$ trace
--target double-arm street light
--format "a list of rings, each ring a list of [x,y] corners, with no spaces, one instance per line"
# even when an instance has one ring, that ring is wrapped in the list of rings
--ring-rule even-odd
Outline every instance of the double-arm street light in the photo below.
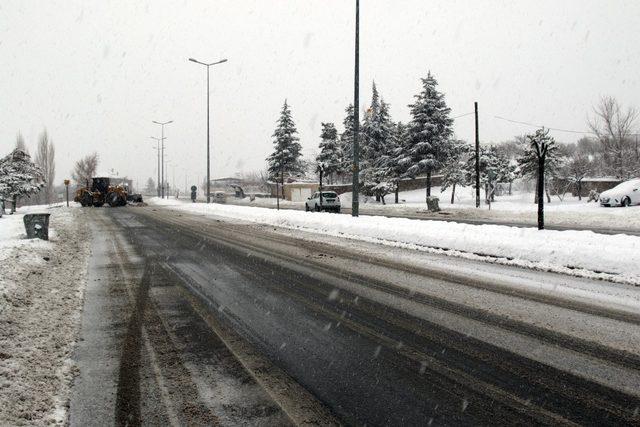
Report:
[[[193,58],[189,58],[188,60],[195,63],[206,66],[207,70],[207,203],[210,203],[210,104],[209,100],[210,96],[210,89],[209,91],[210,84],[209,69],[211,66],[227,62],[227,59],[223,59],[219,61],[211,63],[207,63],[199,61]]]
[[[157,167],[157,196],[161,198],[161,160],[160,156],[161,144],[164,149],[164,138],[160,138],[152,136],[149,138],[156,140],[157,160],[158,164]]]
[[[164,126],[173,122],[172,120],[165,122],[159,122],[154,120],[153,123],[161,125],[161,138],[162,142],[161,146],[162,158],[161,165],[162,163],[161,172],[161,197],[164,198],[164,147],[165,149],[164,141],[165,137],[164,136]]]

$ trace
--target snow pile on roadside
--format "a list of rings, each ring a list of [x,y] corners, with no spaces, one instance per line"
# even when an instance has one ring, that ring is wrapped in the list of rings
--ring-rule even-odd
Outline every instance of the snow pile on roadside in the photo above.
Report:
[[[24,240],[23,214],[29,212],[47,212],[48,207],[27,207],[12,215],[7,215],[0,219],[0,425],[65,424],[70,386],[73,375],[73,365],[70,360],[79,328],[79,321],[89,253],[89,230],[80,219],[81,211],[76,209],[56,208],[50,209],[50,241]]]
[[[580,269],[596,273],[612,273],[622,281],[640,284],[640,237],[624,235],[602,235],[587,231],[560,231],[492,225],[475,225],[451,222],[415,220],[403,218],[392,218],[376,216],[362,216],[358,218],[342,215],[285,210],[277,211],[270,209],[217,204],[185,203],[174,200],[151,199],[151,203],[202,214],[209,214],[325,234],[375,242],[383,244],[425,250],[436,250],[459,256],[469,255],[501,258],[514,264],[554,271],[566,272],[572,269]]]

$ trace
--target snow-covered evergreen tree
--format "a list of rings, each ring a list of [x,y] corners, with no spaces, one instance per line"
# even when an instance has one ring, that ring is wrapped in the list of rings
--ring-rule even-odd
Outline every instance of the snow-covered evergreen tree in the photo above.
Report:
[[[319,145],[320,152],[316,158],[317,163],[322,163],[324,166],[324,173],[329,179],[330,183],[334,182],[335,175],[341,171],[343,167],[342,162],[343,157],[338,139],[338,133],[334,123],[322,123],[321,141]]]
[[[461,140],[452,140],[449,155],[442,168],[443,178],[442,177],[441,193],[450,187],[452,188],[450,204],[454,204],[456,187],[464,185],[467,182],[465,166],[468,162],[471,151],[470,145]]]
[[[494,200],[494,195],[498,182],[508,182],[508,177],[506,174],[509,169],[509,161],[494,146],[484,147],[481,146],[479,156],[480,182],[485,192],[485,202],[488,203]],[[475,188],[475,152],[471,152],[464,166],[465,180],[467,184]]]
[[[353,141],[355,125],[355,121],[354,108],[352,104],[349,104],[347,108],[345,109],[346,115],[343,121],[344,130],[340,136],[340,151],[342,155],[342,166],[339,172],[343,182],[347,182],[351,178],[353,163]]]
[[[406,172],[405,164],[400,160],[405,157],[409,141],[408,130],[408,126],[401,122],[397,122],[393,127],[392,134],[391,136],[393,149],[389,156],[388,162],[389,174],[394,184],[395,188],[395,203],[399,203],[399,182]]]
[[[153,178],[149,177],[146,183],[145,190],[145,191],[147,194],[151,194],[155,193],[157,189],[156,184]]]
[[[286,99],[277,122],[277,126],[273,134],[274,151],[267,159],[268,165],[268,169],[270,177],[277,180],[283,174],[293,174],[303,172],[303,166],[300,161],[301,155],[301,147],[294,122],[292,118],[291,112]]]
[[[372,100],[370,108],[366,112],[362,129],[362,154],[361,159],[362,181],[366,190],[384,202],[384,196],[395,190],[396,182],[392,173],[395,159],[395,149],[393,135],[394,125],[390,118],[389,105],[381,99],[374,82],[372,90]]]
[[[427,173],[427,196],[430,196],[430,184],[431,173],[441,167],[448,157],[452,132],[453,120],[449,117],[450,111],[444,99],[444,94],[437,90],[437,81],[429,71],[426,78],[422,79],[423,90],[415,96],[415,102],[409,105],[412,119],[409,125],[410,144],[405,154],[400,160],[406,169],[406,175],[413,178],[422,173]]]
[[[22,197],[27,197],[40,191],[44,184],[44,175],[42,169],[31,161],[30,155],[21,149],[16,148],[8,155],[0,160],[0,194],[5,198],[13,201],[12,212],[15,212],[18,199]]]

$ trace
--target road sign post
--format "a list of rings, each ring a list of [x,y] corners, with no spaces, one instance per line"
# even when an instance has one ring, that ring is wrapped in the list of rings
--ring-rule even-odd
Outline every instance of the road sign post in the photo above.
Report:
[[[64,182],[66,193],[66,206],[69,207],[69,189],[68,187],[70,183],[70,180],[66,179],[65,178]]]

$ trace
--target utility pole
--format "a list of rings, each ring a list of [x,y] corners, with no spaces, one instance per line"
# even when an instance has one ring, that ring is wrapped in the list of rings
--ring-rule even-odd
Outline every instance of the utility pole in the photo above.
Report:
[[[223,59],[219,61],[211,63],[205,63],[197,60],[193,58],[189,58],[188,60],[195,63],[206,66],[207,72],[207,183],[206,187],[207,195],[207,203],[210,203],[210,75],[209,70],[211,66],[227,62],[227,59]]]
[[[163,147],[164,145],[164,139],[151,136],[150,138],[156,140],[157,146],[156,148],[157,152],[157,159],[158,163],[157,168],[157,197],[161,197],[161,164],[160,149],[160,145],[161,143]]]
[[[480,208],[480,157],[479,134],[478,111],[478,102],[474,102],[475,122],[475,176],[476,204],[476,208]]]
[[[165,137],[164,136],[164,126],[173,122],[171,119],[170,121],[164,122],[153,121],[153,123],[161,125],[161,138],[162,142],[161,147],[161,158],[162,156],[161,165],[162,163],[161,172],[161,198],[164,198],[165,193],[164,188],[165,183],[164,168],[164,151],[165,147],[164,142]]]
[[[352,192],[352,216],[356,218],[359,214],[359,144],[358,140],[359,132],[359,0],[356,0],[355,34],[355,49],[354,84],[354,129],[353,152],[353,169]]]

